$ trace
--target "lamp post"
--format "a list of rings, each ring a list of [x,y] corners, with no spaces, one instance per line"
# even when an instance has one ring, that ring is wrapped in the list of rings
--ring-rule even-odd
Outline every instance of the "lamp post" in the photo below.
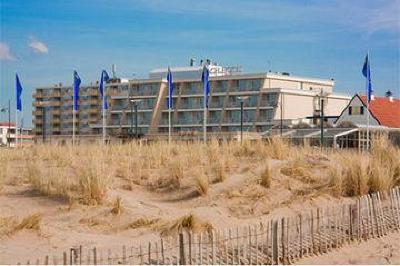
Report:
[[[324,141],[324,97],[326,94],[325,95],[322,89],[318,97],[320,104],[320,136],[321,150],[323,149]]]
[[[133,109],[134,107],[135,117],[135,137],[137,140],[139,135],[138,132],[138,105],[141,100],[135,99],[130,99],[131,107],[131,131],[130,133],[132,137],[133,133]]]
[[[239,96],[238,98],[240,101],[240,140],[242,144],[243,141],[243,116],[244,102],[247,98],[248,100],[248,96]]]

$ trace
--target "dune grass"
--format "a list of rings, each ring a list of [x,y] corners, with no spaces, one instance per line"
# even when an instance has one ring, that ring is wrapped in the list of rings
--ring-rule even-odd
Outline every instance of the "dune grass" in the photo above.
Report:
[[[163,141],[147,143],[135,142],[129,144],[104,146],[96,144],[90,145],[70,146],[38,145],[23,149],[5,150],[0,153],[0,175],[0,190],[3,185],[28,184],[32,189],[45,196],[64,199],[88,205],[102,204],[107,200],[109,188],[122,183],[131,190],[135,187],[142,187],[151,191],[171,193],[189,185],[194,185],[200,196],[208,195],[210,188],[216,183],[223,183],[235,173],[252,175],[258,172],[254,168],[260,166],[259,184],[267,189],[275,180],[275,175],[279,172],[288,177],[300,181],[308,186],[325,187],[327,192],[337,196],[355,196],[377,191],[384,191],[396,185],[400,185],[400,150],[391,145],[384,137],[374,140],[370,154],[360,153],[355,150],[345,150],[329,151],[326,155],[308,145],[300,146],[291,146],[287,141],[277,138],[273,138],[267,141],[243,142],[219,142],[214,140],[207,144],[200,142],[174,142],[170,145]],[[269,163],[274,160],[280,161],[278,169],[272,169]],[[242,173],[239,169],[249,170]],[[314,169],[319,169],[317,175]]]

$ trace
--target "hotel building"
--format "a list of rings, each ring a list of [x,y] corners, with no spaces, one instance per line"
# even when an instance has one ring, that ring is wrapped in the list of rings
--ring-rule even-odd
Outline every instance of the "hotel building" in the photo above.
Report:
[[[349,102],[350,97],[333,92],[334,80],[292,76],[288,73],[242,73],[239,68],[219,66],[207,61],[210,73],[211,92],[209,98],[209,107],[207,113],[207,131],[214,135],[237,133],[240,129],[241,112],[240,101],[244,98],[243,122],[245,132],[264,132],[272,128],[280,127],[281,123],[288,126],[299,123],[315,123],[311,117],[320,115],[320,99],[324,98],[324,115],[337,118]],[[139,136],[149,137],[168,135],[168,111],[167,107],[168,87],[166,78],[167,68],[150,71],[149,78],[126,80],[113,77],[106,85],[109,108],[106,115],[107,125],[107,134],[109,138],[129,136],[135,128],[136,116]],[[202,65],[171,68],[174,81],[173,108],[171,116],[174,137],[185,135],[202,135],[195,133],[203,130],[203,86],[201,80]],[[35,135],[53,139],[68,138],[72,135],[73,114],[72,109],[72,87],[60,85],[37,88],[33,95],[33,120]],[[76,116],[76,134],[81,138],[101,137],[102,123],[101,98],[99,94],[98,82],[85,86],[81,86],[79,104],[79,111]]]

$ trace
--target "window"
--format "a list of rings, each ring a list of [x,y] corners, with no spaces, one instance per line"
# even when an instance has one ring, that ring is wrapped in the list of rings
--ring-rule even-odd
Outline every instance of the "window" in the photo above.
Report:
[[[354,107],[349,107],[349,115],[363,115],[364,113],[364,107],[362,106],[352,106]]]

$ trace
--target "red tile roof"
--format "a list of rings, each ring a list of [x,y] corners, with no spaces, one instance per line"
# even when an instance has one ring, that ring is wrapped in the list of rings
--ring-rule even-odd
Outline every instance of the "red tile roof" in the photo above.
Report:
[[[8,128],[9,124],[8,122],[7,122],[0,122],[0,126],[7,126]],[[10,125],[11,127],[15,127],[15,123],[13,122],[11,122]]]
[[[393,98],[393,101],[391,101],[386,97],[376,97],[370,101],[369,106],[371,113],[379,122],[383,126],[395,128],[400,128],[400,99]],[[366,96],[360,96],[361,99],[365,106],[367,106]]]

